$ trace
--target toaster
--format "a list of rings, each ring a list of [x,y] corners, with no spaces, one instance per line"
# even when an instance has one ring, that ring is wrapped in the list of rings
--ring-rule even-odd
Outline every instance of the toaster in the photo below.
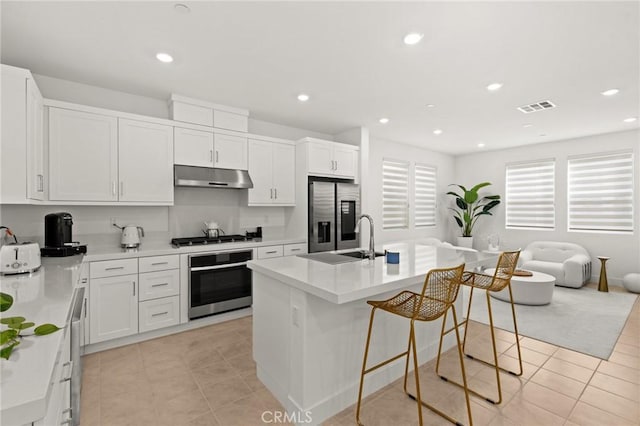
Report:
[[[33,242],[25,242],[21,243],[15,243],[3,245],[0,249],[0,274],[5,275],[25,273],[33,272],[41,266],[40,249],[38,244]]]

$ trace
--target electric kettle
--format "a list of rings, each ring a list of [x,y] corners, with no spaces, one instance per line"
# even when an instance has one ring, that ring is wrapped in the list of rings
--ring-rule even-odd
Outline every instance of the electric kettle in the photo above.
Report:
[[[202,230],[205,235],[209,238],[218,238],[220,235],[220,231],[218,223],[213,221],[209,221],[211,222],[203,222],[206,228]]]
[[[121,241],[121,247],[128,249],[133,248],[138,248],[141,242],[140,238],[144,236],[144,230],[142,227],[134,225],[127,225],[123,227],[120,227],[114,224],[117,227],[122,230]]]

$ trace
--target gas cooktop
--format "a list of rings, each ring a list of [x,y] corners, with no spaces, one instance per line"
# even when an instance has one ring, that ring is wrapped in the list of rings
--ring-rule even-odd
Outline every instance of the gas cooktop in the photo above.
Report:
[[[254,238],[243,235],[226,235],[220,236],[216,238],[209,238],[205,236],[200,237],[174,238],[171,240],[171,244],[175,247],[191,246],[198,245],[217,244],[233,242],[241,242],[250,241],[254,239]]]

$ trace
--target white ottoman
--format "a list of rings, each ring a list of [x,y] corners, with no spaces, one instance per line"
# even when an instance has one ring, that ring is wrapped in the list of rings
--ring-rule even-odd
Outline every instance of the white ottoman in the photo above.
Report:
[[[511,279],[511,286],[514,303],[526,305],[545,305],[551,302],[555,285],[555,277],[541,272],[532,272],[533,276],[513,276]],[[490,292],[490,296],[500,300],[510,302],[508,287],[498,292]],[[495,272],[495,268],[485,270],[486,274],[491,275]]]
[[[623,286],[630,292],[636,293],[640,293],[640,273],[629,273],[624,276],[623,281]]]

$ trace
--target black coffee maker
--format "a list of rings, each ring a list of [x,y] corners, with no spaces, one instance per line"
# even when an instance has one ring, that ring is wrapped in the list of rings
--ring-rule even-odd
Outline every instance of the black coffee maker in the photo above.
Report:
[[[72,242],[72,231],[73,219],[71,214],[64,212],[58,212],[45,215],[45,246],[41,250],[41,256],[48,257],[60,257],[69,256],[82,253],[86,253],[86,245],[82,245],[77,242]]]

